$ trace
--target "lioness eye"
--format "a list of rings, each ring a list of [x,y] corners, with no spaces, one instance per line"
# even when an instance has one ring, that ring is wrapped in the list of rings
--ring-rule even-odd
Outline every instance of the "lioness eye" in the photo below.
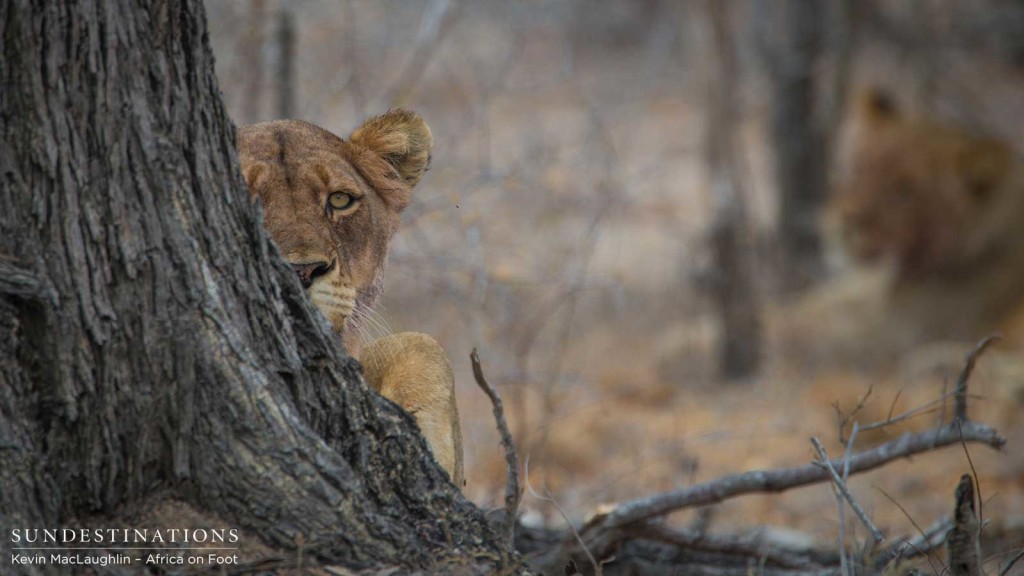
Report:
[[[330,208],[334,210],[343,210],[351,206],[355,202],[355,198],[353,195],[343,192],[335,192],[329,195],[328,201]]]

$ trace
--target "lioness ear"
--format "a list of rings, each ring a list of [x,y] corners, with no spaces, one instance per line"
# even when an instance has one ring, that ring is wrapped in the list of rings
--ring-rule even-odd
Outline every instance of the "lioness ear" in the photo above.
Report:
[[[870,122],[876,124],[880,124],[897,118],[900,114],[898,106],[892,96],[888,93],[876,88],[872,87],[864,90],[857,96],[857,107],[859,114]]]
[[[993,190],[997,189],[1010,172],[1013,153],[1008,144],[1000,140],[992,138],[987,138],[972,143],[962,152],[958,159],[959,173],[966,183],[971,194],[977,201],[985,201],[990,197]]]
[[[353,144],[371,150],[385,159],[409,186],[414,186],[421,178],[429,165],[432,136],[429,128],[422,118],[413,112],[401,109],[394,109],[382,115],[370,119],[352,133],[349,140]]]
[[[247,162],[243,155],[240,159],[242,174],[251,193],[256,196],[256,187],[265,172],[265,163],[258,161]]]

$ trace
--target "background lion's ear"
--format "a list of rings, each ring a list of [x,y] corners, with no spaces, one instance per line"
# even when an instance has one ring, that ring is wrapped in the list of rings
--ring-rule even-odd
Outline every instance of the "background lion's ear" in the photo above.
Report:
[[[429,128],[420,116],[410,111],[399,109],[395,109],[369,120],[354,131],[350,137],[350,143],[371,150],[385,159],[394,167],[400,177],[410,186],[417,184],[429,166],[432,136]]]
[[[991,192],[1000,186],[1011,170],[1013,152],[1007,143],[997,139],[987,138],[974,143],[963,151],[958,159],[958,166],[959,172],[966,182],[972,195],[976,200],[985,201],[991,196]]]
[[[858,95],[856,105],[861,116],[870,122],[878,124],[892,120],[898,117],[900,113],[899,108],[892,95],[880,89],[874,87],[870,87],[861,91]]]
[[[252,194],[256,195],[256,187],[265,171],[265,166],[263,162],[259,161],[253,161],[247,162],[244,156],[240,157],[242,175]]]

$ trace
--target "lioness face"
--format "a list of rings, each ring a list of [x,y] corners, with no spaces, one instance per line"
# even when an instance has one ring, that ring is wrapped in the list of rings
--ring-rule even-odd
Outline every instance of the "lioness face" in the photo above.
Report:
[[[380,294],[390,241],[399,224],[399,214],[408,202],[411,190],[427,168],[431,139],[429,129],[418,116],[399,109],[369,121],[354,132],[348,142],[312,124],[290,120],[243,126],[238,131],[238,144],[243,173],[252,193],[263,202],[264,224],[286,260],[291,263],[315,305],[327,317],[352,356],[359,351],[358,322]]]
[[[993,209],[992,196],[1004,178],[1009,162],[1008,148],[1000,142],[966,133],[954,127],[902,116],[892,102],[880,95],[868,94],[862,98],[855,118],[858,130],[839,187],[830,207],[841,233],[844,246],[855,257],[862,260],[885,258],[893,260],[902,276],[914,276],[937,269],[956,258],[967,243],[966,227],[982,219]]]
[[[928,229],[932,216],[927,213],[931,204],[928,200],[929,192],[934,192],[932,175],[927,172],[922,173],[914,163],[893,160],[909,152],[886,142],[875,142],[873,146],[865,146],[855,152],[851,174],[840,189],[834,204],[845,248],[860,261],[871,261],[888,256],[905,265],[912,266],[916,262],[927,259],[927,252],[937,247],[935,234]]]

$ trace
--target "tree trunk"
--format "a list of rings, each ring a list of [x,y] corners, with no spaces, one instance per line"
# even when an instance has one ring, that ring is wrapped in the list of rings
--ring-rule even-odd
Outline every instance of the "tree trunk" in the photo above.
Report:
[[[295,70],[295,44],[294,17],[287,6],[282,6],[278,13],[278,72],[276,80],[278,94],[277,111],[277,117],[281,119],[292,119],[296,117],[296,100],[297,80]]]
[[[264,0],[252,0],[250,8],[246,32],[242,37],[239,48],[244,64],[240,67],[243,73],[243,80],[246,84],[245,96],[241,108],[241,123],[246,124],[261,122],[261,110],[263,87],[263,73],[265,65],[264,34],[266,11]]]
[[[117,513],[159,491],[256,534],[268,545],[289,551],[301,544],[306,558],[354,567],[395,567],[451,573],[449,564],[480,573],[518,562],[430,456],[410,417],[363,386],[357,363],[346,356],[261,227],[262,216],[239,175],[233,130],[216,85],[202,4],[197,0],[158,0],[124,7],[88,0],[53,2],[10,0],[0,5],[0,175],[0,503],[0,527],[58,528],[71,520],[100,515],[116,525]],[[28,574],[66,574],[66,566],[18,567]],[[6,534],[0,541],[4,564],[13,546]]]
[[[712,33],[714,62],[709,85],[708,121],[705,128],[708,165],[714,208],[714,218],[711,228],[711,242],[716,265],[715,290],[720,322],[719,352],[721,373],[724,378],[733,379],[751,376],[759,368],[762,356],[760,315],[748,218],[737,160],[737,122],[738,114],[736,77],[737,71],[730,1],[707,0]]]
[[[827,119],[816,113],[818,94],[815,65],[821,55],[828,3],[817,0],[786,0],[780,3],[761,0],[761,15],[779,24],[779,28],[765,27],[762,40],[768,59],[768,66],[772,96],[771,141],[775,156],[775,169],[780,201],[778,227],[780,270],[780,287],[785,292],[792,292],[808,286],[820,278],[824,268],[819,220],[820,211],[827,194]]]

